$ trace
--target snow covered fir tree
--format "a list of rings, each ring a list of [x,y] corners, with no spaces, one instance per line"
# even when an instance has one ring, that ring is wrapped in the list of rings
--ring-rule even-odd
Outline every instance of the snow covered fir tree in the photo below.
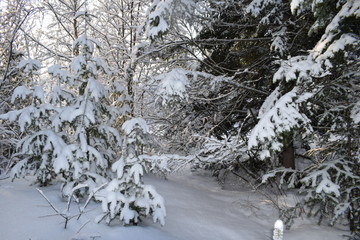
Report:
[[[222,185],[246,186],[268,198],[278,212],[273,239],[286,239],[286,233],[302,214],[306,213],[312,221],[325,225],[346,225],[354,240],[360,235],[360,73],[360,0],[292,0],[288,1],[266,0],[235,1],[205,0],[95,0],[33,1],[17,0],[13,2],[6,0],[1,15],[5,21],[1,23],[0,72],[1,107],[0,118],[0,174],[14,178],[35,175],[37,185],[46,186],[61,181],[61,196],[80,201],[88,196],[101,205],[102,213],[95,221],[110,224],[137,225],[147,216],[164,226],[166,216],[165,201],[152,186],[145,184],[146,174],[156,172],[163,176],[179,170],[196,172],[210,171]]]
[[[137,224],[143,216],[152,215],[154,223],[159,221],[161,225],[165,225],[165,220],[166,212],[163,199],[152,186],[144,184],[143,176],[145,172],[149,172],[152,164],[146,161],[142,155],[143,148],[148,144],[147,136],[149,133],[149,129],[145,121],[141,118],[133,118],[126,121],[122,126],[122,130],[125,136],[122,146],[121,157],[112,166],[112,170],[116,173],[116,177],[110,182],[106,188],[98,192],[95,196],[97,200],[101,201],[104,213],[97,221],[105,220],[108,223],[117,218],[125,224]]]
[[[22,176],[32,171],[37,175],[38,181],[41,185],[46,185],[59,174],[66,180],[63,190],[65,195],[69,194],[68,190],[81,183],[91,189],[97,182],[102,183],[107,175],[107,170],[117,152],[117,146],[121,139],[117,129],[112,126],[118,117],[127,113],[123,108],[113,108],[108,98],[110,93],[119,94],[118,89],[111,89],[118,85],[112,85],[106,88],[98,79],[101,70],[106,74],[111,73],[100,59],[92,56],[95,49],[100,43],[83,35],[74,42],[74,48],[80,48],[80,54],[73,59],[70,66],[71,72],[66,71],[59,65],[54,65],[48,68],[49,74],[55,78],[57,83],[52,89],[49,98],[49,103],[45,103],[44,91],[38,85],[31,88],[21,86],[16,88],[13,95],[13,102],[17,99],[23,100],[31,105],[22,109],[11,111],[2,117],[12,121],[17,121],[21,131],[27,133],[25,137],[19,141],[17,154],[23,158],[12,169],[12,176]],[[26,71],[30,72],[35,68],[40,69],[39,61],[26,61],[19,63],[25,66]]]

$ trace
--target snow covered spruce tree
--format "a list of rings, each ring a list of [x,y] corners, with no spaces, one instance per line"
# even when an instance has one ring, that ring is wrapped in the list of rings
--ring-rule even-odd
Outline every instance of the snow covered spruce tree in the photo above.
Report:
[[[116,122],[122,116],[126,115],[129,109],[124,98],[124,88],[118,83],[111,79],[111,73],[106,65],[101,59],[94,56],[94,52],[96,48],[100,48],[100,44],[97,40],[88,38],[86,35],[82,35],[74,42],[73,47],[78,50],[80,54],[73,59],[70,66],[70,72],[64,71],[60,65],[54,65],[49,68],[49,73],[54,77],[58,79],[58,85],[54,87],[51,96],[51,102],[57,106],[58,110],[52,119],[52,127],[57,133],[66,133],[68,155],[63,155],[54,162],[54,169],[57,173],[61,173],[66,180],[63,190],[65,195],[70,194],[71,189],[79,184],[84,184],[85,189],[91,189],[102,183],[106,182],[105,178],[108,176],[108,171],[113,161],[119,152],[119,145],[122,140],[117,129],[114,127]],[[119,101],[121,105],[114,105],[113,103]]]
[[[96,193],[95,198],[102,202],[102,206],[104,214],[99,216],[97,222],[104,220],[109,223],[115,219],[118,219],[126,225],[131,224],[137,224],[143,216],[152,215],[154,223],[159,221],[161,225],[165,225],[165,220],[166,212],[163,199],[151,185],[144,185],[143,174],[151,169],[152,163],[146,160],[142,154],[144,148],[148,143],[148,139],[149,129],[144,119],[140,118],[133,118],[124,122],[122,126],[122,132],[126,135],[122,145],[121,158],[112,165],[112,170],[116,173],[114,179],[110,182],[106,188]]]
[[[45,103],[44,93],[39,86],[29,89],[24,86],[19,87],[14,91],[13,99],[19,98],[23,99],[30,98],[27,103],[31,105],[21,109],[13,111],[1,116],[11,121],[17,121],[22,132],[26,133],[24,138],[18,143],[18,155],[24,158],[13,167],[13,177],[24,176],[30,171],[37,175],[38,183],[45,185],[60,174],[64,179],[63,195],[69,195],[74,187],[82,184],[83,189],[90,190],[94,187],[106,181],[107,173],[113,160],[120,150],[119,145],[122,140],[117,129],[113,127],[117,119],[129,110],[126,104],[116,107],[112,105],[112,101],[122,101],[123,89],[120,84],[110,81],[105,85],[105,81],[101,82],[100,78],[111,74],[106,65],[98,58],[94,56],[95,49],[99,47],[99,42],[82,34],[74,43],[73,47],[79,50],[79,55],[74,57],[69,67],[69,71],[57,64],[49,67],[48,72],[57,82],[49,95],[49,103]],[[38,67],[37,62],[32,61],[25,65],[26,69],[32,67]]]
[[[358,225],[359,217],[359,185],[360,181],[359,172],[359,91],[359,55],[358,46],[360,42],[358,27],[360,16],[360,3],[356,1],[304,1],[292,1],[290,5],[292,14],[298,16],[305,12],[311,12],[316,19],[309,31],[309,36],[318,38],[308,55],[296,55],[280,61],[280,67],[274,75],[272,80],[278,86],[266,99],[259,111],[259,121],[252,131],[248,142],[249,150],[259,153],[259,159],[272,159],[275,166],[278,154],[287,154],[290,164],[286,165],[287,169],[276,169],[265,175],[262,182],[271,177],[279,176],[280,184],[287,182],[288,187],[301,186],[301,192],[306,193],[303,204],[309,207],[310,213],[319,216],[319,223],[327,217],[333,225],[342,215],[348,220],[352,231],[359,231]]]

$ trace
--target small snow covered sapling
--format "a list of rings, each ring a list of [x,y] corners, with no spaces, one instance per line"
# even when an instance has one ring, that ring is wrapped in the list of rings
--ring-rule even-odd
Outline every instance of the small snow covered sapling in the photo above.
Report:
[[[284,225],[282,221],[283,220],[277,220],[274,225],[273,238],[273,240],[283,240],[283,233]]]
[[[149,129],[145,121],[140,118],[133,118],[122,124],[122,130],[125,136],[122,146],[121,158],[112,165],[112,170],[116,173],[116,177],[110,182],[106,188],[95,194],[95,199],[101,201],[104,213],[97,218],[97,222],[104,220],[108,223],[117,218],[126,225],[131,224],[137,224],[141,219],[141,217],[151,215],[154,222],[159,221],[161,225],[165,225],[165,220],[166,212],[163,199],[152,186],[144,184],[143,175],[148,168],[147,163],[141,156],[142,150],[147,143],[146,139]]]
[[[121,95],[123,90],[119,85],[113,84],[104,84],[111,76],[111,72],[103,61],[95,56],[95,49],[100,49],[100,43],[95,39],[89,38],[86,34],[79,37],[73,44],[79,51],[79,55],[73,58],[70,66],[66,66],[54,65],[49,68],[49,73],[58,80],[58,86],[55,86],[51,95],[51,103],[59,107],[57,113],[53,115],[51,128],[58,132],[64,133],[64,137],[71,148],[68,155],[54,161],[54,167],[57,173],[61,173],[64,180],[62,191],[63,195],[68,197],[72,194],[73,188],[77,188],[76,197],[83,197],[97,187],[105,182],[112,163],[119,150],[118,144],[122,139],[118,131],[114,126],[117,118],[127,112],[125,103],[123,107],[114,107],[109,96],[116,95]]]

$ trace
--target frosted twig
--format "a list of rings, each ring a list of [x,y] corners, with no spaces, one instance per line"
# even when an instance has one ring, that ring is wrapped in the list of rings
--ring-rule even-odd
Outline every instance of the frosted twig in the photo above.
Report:
[[[51,202],[46,196],[43,192],[43,191],[37,188],[36,189],[44,198],[49,204],[51,207],[57,214],[54,215],[59,215],[65,219],[65,223],[64,227],[65,229],[67,228],[67,224],[70,219],[74,217],[70,217],[65,214],[61,213]]]
[[[60,213],[60,212],[51,202],[46,196],[43,192],[43,191],[37,188],[36,189],[44,198],[49,204],[53,209],[54,211],[60,215],[64,215]]]
[[[62,215],[58,213],[54,213],[56,214],[51,214],[47,215],[39,216],[39,218],[43,218],[57,216]]]
[[[72,192],[69,198],[67,205],[67,211],[71,210],[70,209],[71,200],[73,196],[73,192]]]
[[[177,159],[181,161],[181,163],[180,163],[176,166],[173,167],[172,172],[174,172],[178,171],[183,168],[189,164],[194,161],[195,158],[198,158],[198,156],[196,156],[190,157],[192,156],[188,157],[187,159],[187,157],[180,159],[182,158]]]
[[[80,210],[80,212],[77,218],[78,221],[79,219],[84,212],[84,210],[87,206],[92,198],[93,198],[94,194],[100,190],[102,188],[108,184],[109,183],[105,183],[100,186],[96,188],[92,191],[87,199],[87,200],[84,205]]]

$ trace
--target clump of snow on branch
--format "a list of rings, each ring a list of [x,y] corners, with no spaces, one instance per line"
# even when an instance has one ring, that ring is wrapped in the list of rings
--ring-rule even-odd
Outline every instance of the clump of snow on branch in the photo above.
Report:
[[[25,102],[30,99],[31,105],[27,106],[20,110],[13,110],[1,115],[0,114],[0,119],[7,120],[11,122],[17,122],[20,128],[20,132],[25,132],[26,129],[33,125],[33,126],[37,124],[39,120],[38,119],[45,116],[47,112],[57,110],[54,107],[44,103],[45,93],[41,87],[37,86],[30,88],[23,86],[19,86],[15,88],[11,100],[12,104],[18,99]]]
[[[300,112],[297,99],[299,89],[296,86],[293,90],[287,93],[279,99],[271,109],[265,113],[262,114],[259,122],[253,129],[249,137],[248,144],[248,148],[251,149],[260,145],[265,144],[264,149],[261,153],[260,157],[264,159],[271,156],[271,151],[279,152],[283,149],[283,144],[280,139],[280,134],[285,132],[289,132],[296,128],[300,128],[304,126],[309,133],[311,131],[311,127],[307,125],[310,121],[305,115]]]
[[[168,30],[170,28],[176,27],[175,22],[181,19],[192,18],[195,10],[199,10],[194,0],[155,0],[149,7],[146,14],[147,19],[143,25],[138,29],[144,30],[147,37],[153,40],[165,34]]]
[[[67,82],[71,77],[71,75],[67,72],[69,71],[64,70],[62,66],[58,64],[54,64],[48,68],[48,73],[54,77],[56,78],[60,78],[62,82]]]
[[[96,39],[88,38],[86,34],[82,35],[74,41],[73,46],[73,48],[80,47],[83,49],[81,50],[89,54],[93,54],[95,47],[98,48],[102,47],[101,46],[100,42]]]
[[[271,108],[273,108],[276,103],[281,96],[280,89],[279,85],[265,100],[261,107],[260,108],[258,116],[258,118],[261,118],[263,114],[267,113]]]
[[[297,80],[299,84],[302,82],[311,81],[313,77],[323,77],[329,74],[329,72],[325,71],[322,67],[321,63],[313,60],[312,56],[298,56],[288,59],[290,60],[285,60],[280,62],[280,66],[278,70],[273,77],[273,82],[275,83],[283,80],[287,82]]]
[[[144,134],[148,134],[149,132],[149,128],[145,120],[141,118],[133,118],[129,120],[123,123],[125,124],[122,125],[122,129],[126,135],[130,135],[134,130],[135,129],[140,129],[140,131]]]
[[[71,69],[73,73],[77,73],[81,71],[86,65],[87,64],[86,60],[84,56],[80,55],[81,56],[76,56],[72,61],[71,65]]]
[[[16,101],[14,100],[18,98],[24,100],[27,96],[32,94],[32,91],[26,87],[24,86],[19,86],[17,87],[16,87],[14,91],[12,96],[11,101],[13,103]]]
[[[160,102],[164,105],[165,105],[177,100],[187,100],[188,98],[188,93],[187,88],[189,84],[188,77],[187,75],[188,71],[181,69],[174,69],[170,71],[170,72],[159,75],[154,78],[157,79],[161,79],[161,81],[159,85],[158,86],[156,94],[157,94],[162,101]]]
[[[351,178],[360,180],[358,179],[360,178],[352,174],[350,170],[346,164],[342,165],[337,161],[330,162],[324,163],[317,167],[317,171],[310,173],[299,181],[303,182],[306,186],[311,187],[316,194],[327,195],[332,195],[336,197],[339,197],[341,193],[339,192],[340,177],[343,174],[342,179]],[[335,182],[332,178],[330,171],[335,171],[338,173],[339,177],[335,178]],[[313,197],[311,193],[308,193],[308,197]]]
[[[273,23],[280,24],[282,23],[283,15],[284,14],[280,11],[282,7],[283,9],[282,3],[283,5],[282,1],[278,0],[272,1],[274,0],[252,0],[245,8],[245,13],[249,14],[254,17],[259,17],[262,13],[263,15],[259,22],[262,24],[269,24]]]
[[[94,98],[95,102],[97,102],[102,98],[106,98],[108,97],[108,93],[105,88],[104,85],[99,82],[99,81],[92,77],[90,77],[88,81],[88,84],[86,90],[90,97]]]
[[[24,59],[18,64],[17,68],[18,68],[24,72],[26,73],[38,71],[41,67],[41,62],[35,59]]]
[[[360,44],[360,40],[352,35],[350,34],[344,34],[338,39],[333,41],[326,49],[326,51],[322,54],[318,55],[317,60],[317,61],[324,62],[328,67],[332,67],[332,65],[327,59],[333,58],[337,52],[344,51],[345,51],[346,47],[349,46],[356,45]],[[318,43],[318,46],[313,50],[315,50],[314,54],[317,55],[319,50],[321,49],[318,49],[321,44],[322,43]]]
[[[343,34],[338,41],[342,44],[336,44],[329,48],[330,44],[337,41],[334,41],[340,33],[340,28],[341,22],[345,19],[349,17],[353,17],[360,18],[360,2],[355,0],[349,0],[344,3],[341,7],[340,11],[333,17],[331,21],[327,26],[323,35],[320,40],[314,48],[315,55],[323,54],[327,50],[332,52],[336,52],[342,47],[352,43],[356,45],[356,42],[360,41],[349,34]],[[340,46],[344,43],[345,45]]]
[[[287,38],[286,34],[287,28],[282,26],[280,30],[273,33],[272,34],[272,38],[273,36],[272,42],[270,48],[271,51],[274,52],[278,53],[281,56],[285,56],[285,55],[287,51]]]
[[[306,8],[307,10],[307,0],[293,0],[290,2],[290,6],[292,14],[294,14],[294,15],[302,13]]]

